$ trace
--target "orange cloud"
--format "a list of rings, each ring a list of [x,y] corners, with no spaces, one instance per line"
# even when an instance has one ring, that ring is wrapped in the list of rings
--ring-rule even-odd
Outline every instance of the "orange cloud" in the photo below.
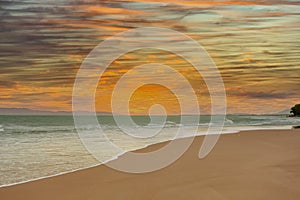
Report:
[[[174,4],[186,6],[201,6],[218,5],[261,5],[268,4],[263,1],[222,1],[218,0],[208,1],[190,0],[183,1],[183,0],[144,0],[130,0],[128,1],[139,2],[145,2],[149,3],[153,2],[166,3]]]
[[[83,11],[92,13],[93,14],[116,14],[120,15],[129,14],[145,14],[145,12],[143,11],[135,10],[131,10],[123,8],[119,8],[107,7],[96,5],[98,6],[78,6],[74,8],[78,9],[83,10]]]

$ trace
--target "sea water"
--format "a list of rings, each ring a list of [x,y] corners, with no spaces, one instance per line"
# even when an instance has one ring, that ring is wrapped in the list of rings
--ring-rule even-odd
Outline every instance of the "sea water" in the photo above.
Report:
[[[54,175],[68,172],[100,164],[85,148],[81,141],[74,124],[73,116],[0,116],[0,186],[12,184]],[[98,116],[98,120],[105,133],[111,141],[126,151],[142,148],[152,144],[173,139],[176,135],[178,128],[184,126],[186,131],[185,137],[191,136],[188,123],[182,124],[180,116],[168,116],[161,132],[158,137],[152,137],[144,139],[131,140],[127,140],[122,131],[116,124],[112,116]],[[227,115],[222,133],[233,133],[242,130],[265,129],[289,129],[294,125],[300,125],[300,118],[289,118],[284,115]],[[199,121],[197,135],[201,135],[205,134],[210,123],[211,116],[201,116]],[[132,118],[138,125],[152,130],[156,124],[149,126],[150,118],[146,116],[136,116]],[[112,159],[113,153],[108,150],[104,149],[100,152],[104,159]],[[86,129],[93,132],[95,127],[91,127],[87,124]]]

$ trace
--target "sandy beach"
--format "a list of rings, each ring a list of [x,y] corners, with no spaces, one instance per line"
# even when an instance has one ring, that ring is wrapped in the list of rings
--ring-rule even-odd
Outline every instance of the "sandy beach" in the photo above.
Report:
[[[166,168],[155,172],[144,174],[128,174],[111,169],[103,165],[62,175],[7,187],[0,188],[0,198],[4,200],[28,199],[33,200],[48,200],[60,199],[64,200],[101,199],[198,199],[220,200],[225,199],[252,199],[279,199],[300,199],[300,130],[264,130],[262,131],[246,131],[234,134],[222,135],[214,149],[205,159],[199,160],[197,156],[203,137],[197,137],[187,152],[176,162]],[[137,151],[139,152],[152,151],[166,144],[159,143]]]

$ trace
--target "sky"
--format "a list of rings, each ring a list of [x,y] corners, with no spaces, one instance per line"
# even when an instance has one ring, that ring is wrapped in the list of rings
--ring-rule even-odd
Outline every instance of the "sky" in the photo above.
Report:
[[[248,113],[252,114],[275,113],[289,108],[300,101],[300,1],[292,0],[220,1],[172,0],[118,0],[114,1],[94,0],[0,0],[0,108],[27,108],[36,110],[59,111],[71,111],[73,86],[76,74],[86,56],[101,42],[110,37],[127,30],[144,27],[155,27],[171,29],[186,34],[204,47],[214,61],[220,72],[224,82],[227,99],[227,113]],[[205,83],[201,77],[190,64],[179,56],[165,51],[155,49],[133,51],[121,56],[110,65],[100,79],[96,93],[96,107],[98,112],[111,112],[111,95],[118,80],[132,68],[143,64],[158,63],[173,67],[187,79],[196,93],[199,105],[205,114],[210,112],[211,101]],[[180,108],[176,94],[172,93],[168,88],[161,85],[144,85],[134,92],[129,102],[130,110],[133,114],[146,114],[153,103],[163,104],[169,114],[180,114]],[[141,82],[150,75],[157,74],[162,77],[168,77],[168,73],[154,71],[150,66],[140,78]],[[180,81],[170,80],[172,87],[181,86]],[[130,83],[126,88],[130,91]]]

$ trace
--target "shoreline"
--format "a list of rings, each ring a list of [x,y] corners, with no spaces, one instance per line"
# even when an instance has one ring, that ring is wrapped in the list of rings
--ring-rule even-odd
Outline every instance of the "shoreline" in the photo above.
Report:
[[[90,169],[91,168],[100,166],[112,161],[116,160],[121,156],[127,153],[127,152],[125,152],[103,163],[99,163],[95,165],[90,166],[76,169],[74,170],[66,171],[51,175],[45,176],[40,177],[32,179],[19,182],[1,185],[0,184],[0,189],[2,188],[9,187],[21,184],[24,184],[45,179],[63,175],[73,173],[78,171]],[[273,129],[258,127],[257,129],[253,129],[235,130],[231,130],[228,132],[224,132],[220,134],[220,138],[223,135],[236,134],[243,133],[241,132],[256,131],[266,131],[264,130],[270,131],[285,130],[287,131],[292,129]],[[197,135],[193,136],[190,136],[182,137],[174,139],[163,141],[145,146],[141,148],[132,150],[128,152],[133,152],[134,152],[142,150],[152,146],[153,145],[161,145],[165,143],[167,143],[171,141],[177,140],[194,137],[194,140],[199,137],[204,137],[207,135]]]
[[[103,183],[100,179],[99,184],[110,189],[121,185],[127,188],[127,182],[124,186],[118,181],[113,181],[127,177],[129,185],[131,178],[150,179],[152,175],[167,174],[173,173],[172,177],[181,176],[182,171],[174,170],[174,166],[179,165],[181,170],[184,167],[193,168],[193,166],[204,162],[198,159],[197,154],[204,136],[196,136],[192,145],[184,155],[171,165],[158,171],[144,174],[130,174],[116,171],[102,164],[57,175],[49,177],[40,178],[37,180],[33,180],[8,186],[2,186],[0,189],[0,196],[4,195],[10,199],[19,199],[18,194],[22,194],[26,196],[30,196],[30,199],[39,199],[41,194],[33,193],[29,192],[40,188],[43,191],[50,192],[52,187],[58,187],[62,190],[58,194],[64,196],[62,199],[69,199],[64,195],[70,194],[70,190],[78,191],[75,189],[80,186],[76,186],[76,181],[82,181],[90,184],[81,186],[84,188],[89,188],[95,184],[98,185],[98,181],[96,177],[107,177]],[[233,165],[236,170],[231,170],[226,168],[227,163],[220,162],[227,159],[232,160],[236,155],[244,166],[244,162],[251,164],[253,160],[255,165],[261,166],[250,152],[252,144],[257,147],[252,150],[256,151],[261,148],[262,153],[257,155],[258,157],[262,156],[266,156],[262,161],[267,163],[287,159],[283,157],[276,157],[276,152],[272,151],[269,152],[268,148],[276,150],[278,154],[285,155],[291,159],[295,159],[288,152],[291,151],[295,156],[299,157],[299,153],[300,147],[294,145],[300,137],[300,130],[255,130],[253,131],[243,131],[236,133],[222,135],[215,148],[204,160],[210,160],[217,155],[220,154],[214,162],[219,164],[211,166],[215,168],[220,164],[223,163],[225,168],[233,175],[240,174],[235,171],[241,171],[240,167]],[[135,151],[138,152],[152,151],[168,143],[169,141],[157,143]],[[232,151],[233,146],[239,147],[239,150],[250,155],[249,161],[245,158],[238,156],[239,152]],[[219,176],[213,175],[209,167],[205,167],[205,162],[203,170],[214,176],[216,180]],[[193,173],[185,169],[183,175],[194,177]],[[300,164],[298,161],[293,170],[299,176],[297,168]],[[168,179],[163,176],[160,179],[168,183]],[[181,159],[188,160],[183,166],[181,162]],[[220,148],[230,153],[230,155],[219,150]],[[220,168],[217,172],[221,174],[224,169]],[[296,183],[300,183],[300,180],[293,178]],[[139,184],[149,184],[143,181]],[[222,176],[228,176],[228,174],[224,173]],[[289,151],[282,147],[290,148]],[[275,170],[274,174],[280,173]],[[114,183],[106,185],[111,181]],[[50,196],[57,195],[49,193]],[[284,163],[280,165],[286,167]],[[278,151],[278,148],[283,150]],[[193,151],[192,156],[190,151]],[[155,185],[150,186],[155,188]]]

